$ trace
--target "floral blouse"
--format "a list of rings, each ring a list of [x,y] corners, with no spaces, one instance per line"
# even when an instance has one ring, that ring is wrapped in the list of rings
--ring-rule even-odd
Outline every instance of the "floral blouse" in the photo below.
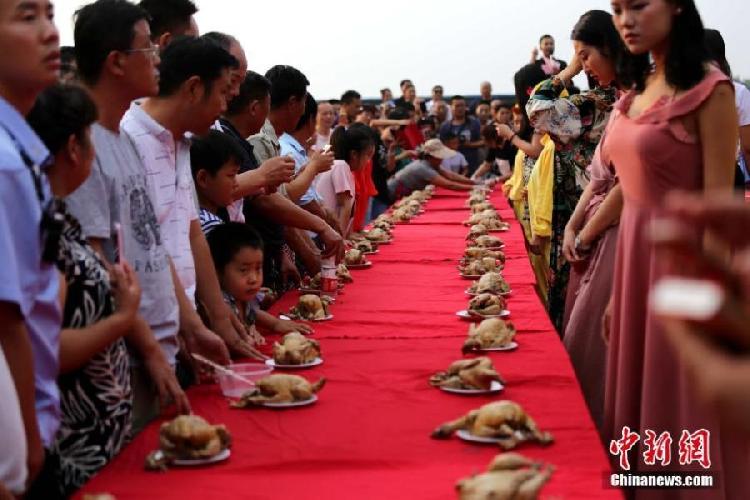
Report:
[[[58,378],[62,417],[61,424],[52,450],[59,458],[58,483],[62,493],[68,495],[80,487],[120,451],[130,434],[132,411],[132,395],[129,359],[124,340],[120,338],[95,355],[86,365],[70,373],[63,374]],[[114,301],[111,291],[109,274],[99,257],[83,236],[79,223],[67,210],[63,203],[61,210],[64,216],[64,226],[58,250],[57,268],[64,274],[67,289],[62,328],[75,329],[88,327],[114,313]]]

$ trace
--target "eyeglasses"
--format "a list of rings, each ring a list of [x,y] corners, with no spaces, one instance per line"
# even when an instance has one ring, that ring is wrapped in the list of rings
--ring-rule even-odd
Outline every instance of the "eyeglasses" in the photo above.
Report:
[[[149,48],[143,48],[123,50],[122,52],[127,54],[138,53],[143,53],[147,55],[153,56],[157,55],[160,49],[159,45],[152,44]]]

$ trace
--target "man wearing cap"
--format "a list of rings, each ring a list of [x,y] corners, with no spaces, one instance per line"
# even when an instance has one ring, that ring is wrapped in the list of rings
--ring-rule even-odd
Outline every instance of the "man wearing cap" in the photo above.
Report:
[[[388,188],[391,199],[394,201],[410,194],[415,191],[423,189],[430,184],[458,191],[470,191],[476,183],[468,178],[441,168],[443,160],[450,158],[456,154],[453,150],[449,149],[438,139],[431,139],[422,146],[419,158],[405,167],[388,180]]]

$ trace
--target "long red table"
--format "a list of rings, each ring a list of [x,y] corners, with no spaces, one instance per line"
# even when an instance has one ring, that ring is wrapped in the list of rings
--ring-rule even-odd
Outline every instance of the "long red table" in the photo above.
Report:
[[[430,432],[436,427],[496,398],[518,401],[543,430],[552,431],[556,442],[548,448],[525,444],[519,451],[554,465],[557,471],[543,490],[542,498],[621,498],[621,492],[604,487],[610,468],[567,356],[534,291],[534,277],[526,256],[521,229],[515,220],[509,232],[500,234],[506,243],[507,262],[504,274],[514,290],[508,302],[520,346],[517,351],[491,354],[496,367],[508,383],[503,394],[492,397],[467,397],[448,394],[427,385],[429,376],[457,359],[469,324],[454,315],[468,305],[464,290],[471,283],[459,277],[456,264],[464,249],[467,229],[460,223],[470,215],[464,204],[467,195],[439,190],[422,215],[408,224],[396,226],[393,244],[381,246],[370,270],[351,271],[356,283],[348,285],[333,307],[334,320],[315,324],[315,336],[321,343],[324,365],[298,373],[314,380],[324,375],[328,380],[315,405],[289,410],[231,410],[216,386],[199,386],[188,391],[194,411],[214,423],[225,423],[233,435],[232,455],[227,462],[201,469],[172,469],[163,474],[143,470],[144,457],[157,445],[158,422],[151,425],[83,489],[87,492],[110,492],[120,499],[454,499],[456,480],[484,470],[499,449],[492,445],[472,445],[455,438],[445,441],[430,439]],[[491,199],[505,220],[514,220],[513,211],[498,192]],[[297,294],[287,294],[274,309],[285,310],[297,300]]]

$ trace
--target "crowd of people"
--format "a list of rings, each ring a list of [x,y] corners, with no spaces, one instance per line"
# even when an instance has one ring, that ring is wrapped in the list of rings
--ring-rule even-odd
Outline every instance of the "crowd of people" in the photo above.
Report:
[[[360,93],[350,89],[336,100],[318,101],[308,92],[309,79],[295,67],[278,65],[261,74],[251,70],[240,42],[230,34],[199,31],[191,0],[95,0],[75,13],[74,47],[60,47],[50,0],[0,0],[0,170],[0,324],[0,498],[67,498],[110,461],[143,426],[166,412],[188,413],[191,405],[184,390],[207,376],[193,353],[225,365],[233,358],[263,358],[264,333],[310,332],[305,324],[278,319],[264,310],[276,297],[343,257],[346,239],[403,197],[430,184],[457,191],[500,182],[522,225],[539,293],[570,355],[593,419],[608,449],[625,428],[672,433],[710,429],[714,472],[722,478],[706,498],[735,498],[747,488],[750,359],[737,346],[750,345],[745,317],[750,303],[747,226],[750,212],[735,187],[744,188],[750,156],[750,93],[743,85],[733,84],[720,33],[705,29],[693,0],[612,0],[612,13],[596,10],[585,13],[571,31],[574,56],[569,64],[554,57],[555,39],[544,34],[530,61],[514,75],[515,103],[494,99],[490,82],[481,82],[479,99],[471,102],[436,85],[425,103],[410,80],[402,80],[398,99],[384,87],[379,105],[363,105]],[[650,289],[674,274],[716,281],[737,306],[730,326],[731,352],[712,337],[717,322],[692,321],[651,308]],[[584,72],[590,89],[580,90],[571,83]]]

